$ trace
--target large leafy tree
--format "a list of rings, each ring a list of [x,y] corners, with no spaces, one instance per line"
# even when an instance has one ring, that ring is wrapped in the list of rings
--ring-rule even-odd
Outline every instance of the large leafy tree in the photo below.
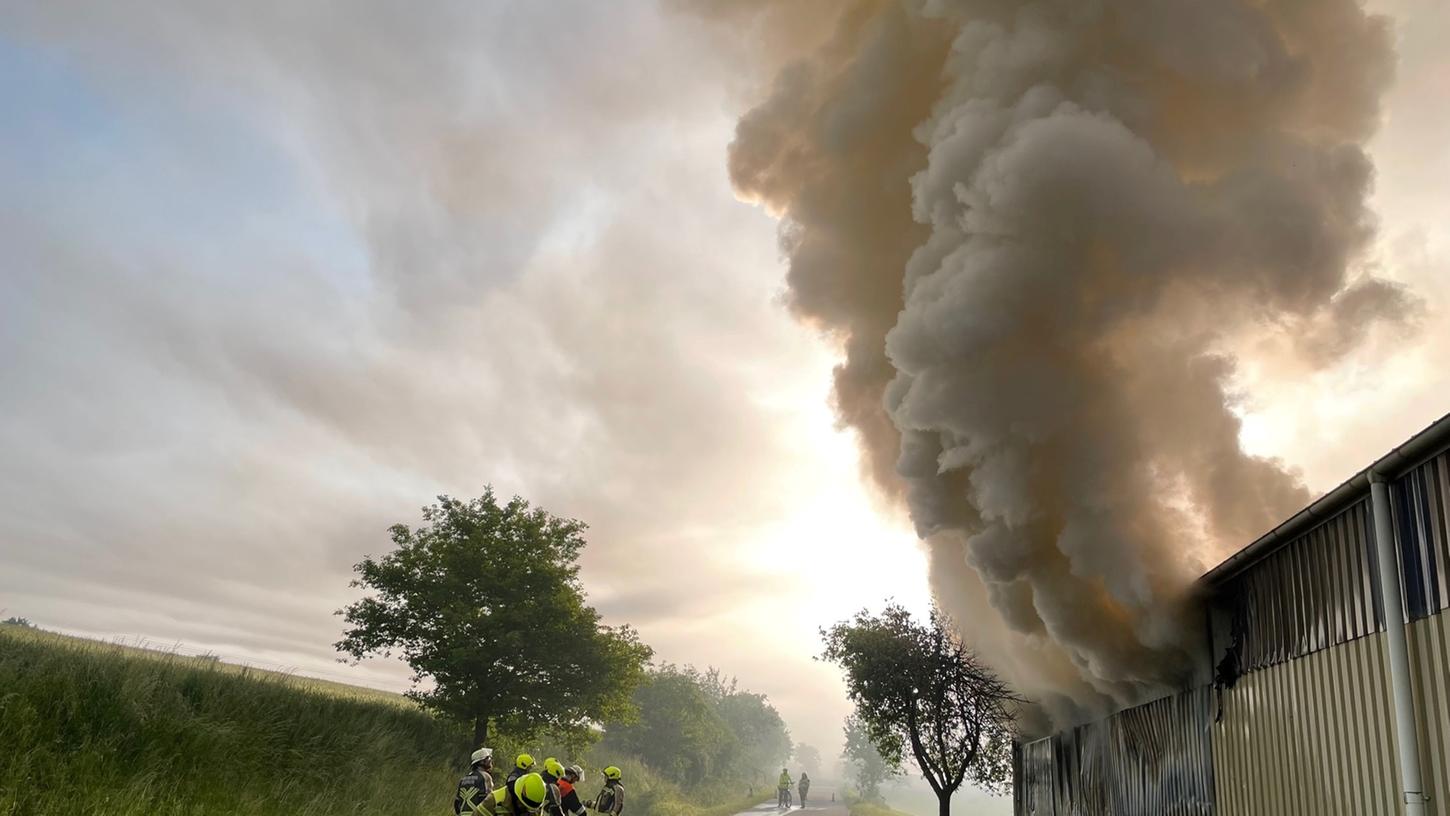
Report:
[[[409,695],[431,709],[473,726],[475,742],[484,743],[493,724],[526,734],[545,727],[557,733],[584,732],[590,722],[630,718],[632,692],[642,679],[651,651],[629,627],[609,628],[586,602],[579,579],[578,557],[585,544],[583,522],[554,516],[517,497],[501,505],[490,488],[480,497],[466,502],[445,496],[423,510],[423,525],[413,528],[399,523],[390,529],[393,552],[357,563],[354,585],[372,593],[338,612],[349,625],[336,647],[354,661],[367,656],[400,654],[414,670],[414,687]]]
[[[825,645],[824,658],[838,664],[844,671],[848,693],[863,731],[889,765],[898,769],[909,755],[938,798],[940,816],[949,816],[951,796],[968,780],[985,790],[1004,791],[1010,786],[1012,737],[1017,697],[948,629],[945,617],[934,607],[926,624],[915,621],[904,608],[891,604],[878,616],[865,611],[822,632]]]

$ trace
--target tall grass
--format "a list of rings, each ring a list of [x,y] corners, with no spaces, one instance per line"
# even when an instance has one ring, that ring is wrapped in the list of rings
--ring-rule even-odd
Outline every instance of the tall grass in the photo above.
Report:
[[[0,816],[201,816],[208,813],[247,816],[436,816],[450,812],[454,786],[471,749],[466,732],[432,717],[399,695],[237,667],[219,661],[122,647],[0,624]],[[603,781],[598,769],[611,763],[624,769],[628,816],[731,816],[771,794],[763,783],[752,798],[738,781],[719,780],[686,790],[631,757],[611,754],[604,745],[576,757],[589,771],[583,794],[591,797]],[[546,746],[520,744],[503,734],[495,744],[503,767],[518,750],[531,750],[542,760]]]
[[[398,698],[232,667],[205,659],[160,655],[5,626],[0,627],[0,814],[27,816],[234,814],[253,816],[332,814],[438,814],[448,811],[459,762],[468,752],[466,736]]]

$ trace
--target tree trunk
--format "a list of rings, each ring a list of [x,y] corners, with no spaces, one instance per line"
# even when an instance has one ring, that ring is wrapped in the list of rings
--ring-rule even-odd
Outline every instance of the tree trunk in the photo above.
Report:
[[[951,791],[943,790],[937,793],[939,804],[939,816],[950,816],[950,800],[952,795]]]
[[[474,736],[473,741],[475,748],[482,747],[487,743],[488,733],[488,717],[484,715],[475,716],[474,725]]]

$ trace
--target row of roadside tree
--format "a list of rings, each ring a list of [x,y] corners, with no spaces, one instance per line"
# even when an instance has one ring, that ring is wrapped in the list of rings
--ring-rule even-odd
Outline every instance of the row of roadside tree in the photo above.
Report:
[[[600,740],[687,787],[762,781],[792,755],[790,732],[764,696],[742,690],[719,671],[650,664],[654,653],[630,626],[606,626],[585,596],[578,572],[586,525],[553,515],[517,497],[502,503],[490,489],[469,502],[441,496],[415,528],[400,524],[391,527],[392,551],[356,564],[353,585],[367,594],[339,612],[349,624],[337,648],[351,660],[398,654],[416,673],[411,697],[438,715],[472,728],[474,745],[485,745],[496,728],[513,739],[553,742],[576,756]],[[924,621],[892,603],[879,614],[863,611],[822,631],[824,659],[840,666],[855,713],[847,725],[847,754],[866,792],[911,763],[938,796],[941,816],[948,816],[951,796],[965,784],[1003,793],[1010,785],[1011,747],[1021,700],[971,650],[945,615],[934,607]]]
[[[475,746],[495,742],[557,745],[571,755],[619,753],[635,757],[682,786],[697,787],[708,780],[739,789],[764,778],[791,756],[791,737],[781,717],[764,696],[747,691],[717,670],[652,664],[653,652],[630,626],[607,626],[587,601],[579,574],[579,558],[586,544],[584,523],[553,515],[517,497],[505,502],[490,490],[470,501],[443,496],[422,511],[423,524],[390,527],[391,551],[356,564],[353,585],[367,594],[340,611],[348,626],[336,647],[350,662],[376,656],[403,658],[415,672],[411,697],[440,716],[470,728]]]

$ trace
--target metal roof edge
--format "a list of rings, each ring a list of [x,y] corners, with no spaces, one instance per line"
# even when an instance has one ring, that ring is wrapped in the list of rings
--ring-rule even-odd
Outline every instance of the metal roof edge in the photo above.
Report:
[[[1450,446],[1450,414],[1446,414],[1335,488],[1226,559],[1199,578],[1197,583],[1202,589],[1217,586],[1255,561],[1311,527],[1333,516],[1366,493],[1372,475],[1387,479],[1394,479]]]

